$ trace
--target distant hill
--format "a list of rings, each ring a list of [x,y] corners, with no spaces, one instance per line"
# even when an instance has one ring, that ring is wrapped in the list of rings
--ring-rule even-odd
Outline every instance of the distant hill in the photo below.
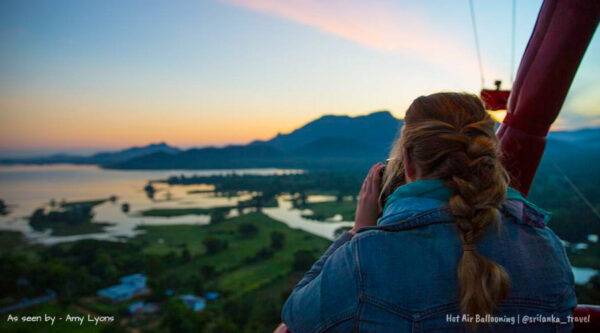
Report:
[[[234,145],[221,148],[211,147],[189,149],[176,154],[169,154],[162,152],[146,155],[128,160],[123,162],[113,164],[107,167],[119,169],[195,169],[242,168],[255,168],[281,166],[284,161],[284,153],[268,145],[257,145]]]
[[[142,147],[135,147],[119,151],[98,153],[90,156],[79,156],[63,154],[27,159],[0,160],[0,163],[17,163],[40,164],[59,163],[96,164],[106,168],[125,169],[202,169],[278,167],[283,168],[332,169],[363,168],[368,165],[385,159],[403,121],[396,118],[388,111],[380,111],[356,117],[333,115],[327,115],[314,120],[287,134],[279,134],[271,139],[263,141],[254,141],[246,145],[232,145],[224,147],[210,147],[181,150],[163,143],[152,144]],[[550,132],[545,152],[548,158],[560,160],[571,159],[579,155],[600,151],[600,129],[584,129],[573,131]]]
[[[265,167],[329,169],[334,168],[346,169],[353,168],[363,168],[367,165],[384,160],[403,122],[386,111],[382,111],[356,117],[327,115],[310,122],[287,134],[280,134],[269,140],[252,142],[244,146],[229,146],[221,148],[213,147],[187,150],[179,153],[167,155],[160,153],[147,155],[106,166],[111,168],[128,169],[188,169]],[[580,131],[553,132],[549,135],[546,153],[549,157],[561,159],[583,153],[587,150],[597,151],[599,147],[600,129],[585,129]]]
[[[264,141],[256,141],[250,144],[267,144],[287,153],[295,150],[316,140],[324,138],[337,138],[354,140],[373,147],[382,147],[385,151],[392,142],[399,128],[403,125],[403,121],[394,117],[389,111],[378,111],[366,115],[353,117],[342,115],[326,115],[310,122],[288,134],[279,134],[270,140]]]
[[[130,169],[192,169],[225,168],[275,167],[290,168],[361,168],[368,164],[385,159],[391,145],[403,122],[387,111],[380,111],[357,117],[329,115],[318,118],[287,134],[280,134],[269,140],[263,141],[254,141],[247,145],[241,146],[235,145],[218,148],[213,147],[192,149],[168,156],[161,153],[151,154],[108,165],[109,168]]]
[[[549,140],[553,140],[571,143],[582,146],[588,146],[600,147],[600,128],[587,128],[571,131],[554,131],[549,133],[548,138]]]
[[[128,148],[123,150],[108,152],[101,152],[88,156],[84,156],[65,154],[57,154],[53,155],[27,158],[9,159],[1,159],[0,163],[5,164],[55,164],[59,163],[82,164],[87,164],[108,165],[151,154],[158,153],[173,154],[181,152],[180,148],[172,147],[161,141],[161,143],[151,144],[145,146]]]
[[[94,154],[89,158],[95,162],[95,164],[107,165],[125,161],[131,159],[157,153],[168,155],[176,154],[182,151],[179,148],[173,147],[163,142],[159,143],[151,144],[141,147],[134,147],[114,152],[103,152]]]

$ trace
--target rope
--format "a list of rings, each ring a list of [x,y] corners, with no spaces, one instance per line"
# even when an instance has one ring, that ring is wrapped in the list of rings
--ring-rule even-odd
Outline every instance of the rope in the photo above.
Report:
[[[510,75],[510,80],[512,86],[514,79],[515,52],[515,48],[516,40],[515,42],[516,28],[516,0],[512,0],[512,35],[511,40],[512,38],[511,54]]]
[[[484,81],[483,68],[482,64],[480,48],[478,35],[475,17],[474,9],[473,0],[469,0],[469,2],[471,17],[472,24],[474,35],[476,50],[479,68],[480,74],[481,88],[483,89],[484,85]]]
[[[600,214],[598,211],[579,189],[570,179],[559,167],[556,162],[552,161],[553,164],[555,168],[563,177],[566,181],[585,204],[590,208],[593,213],[598,219],[600,222]]]

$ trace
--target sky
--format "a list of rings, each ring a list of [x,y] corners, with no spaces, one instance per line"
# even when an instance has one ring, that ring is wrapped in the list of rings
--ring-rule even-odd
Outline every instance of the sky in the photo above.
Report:
[[[161,142],[183,147],[244,143],[288,132],[324,114],[359,115],[387,109],[400,118],[414,97],[439,91],[464,91],[477,93],[481,87],[468,1],[287,0],[115,1],[56,1],[0,0],[0,155],[38,154],[42,152],[88,152]],[[512,1],[474,0],[486,86],[491,87],[495,79],[502,79],[506,88],[510,87]],[[583,60],[554,129],[571,129],[600,125],[600,40],[595,35]],[[515,72],[535,22],[542,0],[516,0]]]

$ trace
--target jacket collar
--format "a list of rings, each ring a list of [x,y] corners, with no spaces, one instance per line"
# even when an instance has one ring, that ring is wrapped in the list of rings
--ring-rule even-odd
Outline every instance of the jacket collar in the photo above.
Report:
[[[441,208],[446,208],[448,201],[453,192],[444,185],[442,181],[438,179],[428,179],[426,180],[420,180],[406,184],[397,188],[386,200],[381,218],[378,220],[377,225],[385,225],[406,219],[420,214],[424,212]],[[523,213],[525,208],[532,214],[539,216],[538,220],[543,225],[547,224],[552,214],[540,208],[526,199],[515,189],[508,187],[506,199],[504,206],[508,213],[516,217],[520,220],[524,219]]]

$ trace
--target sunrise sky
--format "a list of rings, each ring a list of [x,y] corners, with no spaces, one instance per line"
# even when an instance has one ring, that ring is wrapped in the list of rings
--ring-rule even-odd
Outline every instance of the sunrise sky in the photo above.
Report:
[[[478,92],[481,86],[467,1],[433,1],[313,0],[293,1],[263,0],[181,1],[5,1],[0,1],[0,155],[18,155],[60,151],[89,152],[100,149],[113,149],[162,141],[182,147],[243,143],[256,139],[267,139],[280,132],[287,132],[323,114],[363,114],[386,108],[400,118],[410,102],[417,96],[443,90]],[[489,87],[497,77],[510,85],[511,1],[474,0],[486,82]],[[597,35],[588,49],[555,128],[567,129],[600,125],[600,42]],[[542,0],[517,0],[516,69],[534,24]]]

